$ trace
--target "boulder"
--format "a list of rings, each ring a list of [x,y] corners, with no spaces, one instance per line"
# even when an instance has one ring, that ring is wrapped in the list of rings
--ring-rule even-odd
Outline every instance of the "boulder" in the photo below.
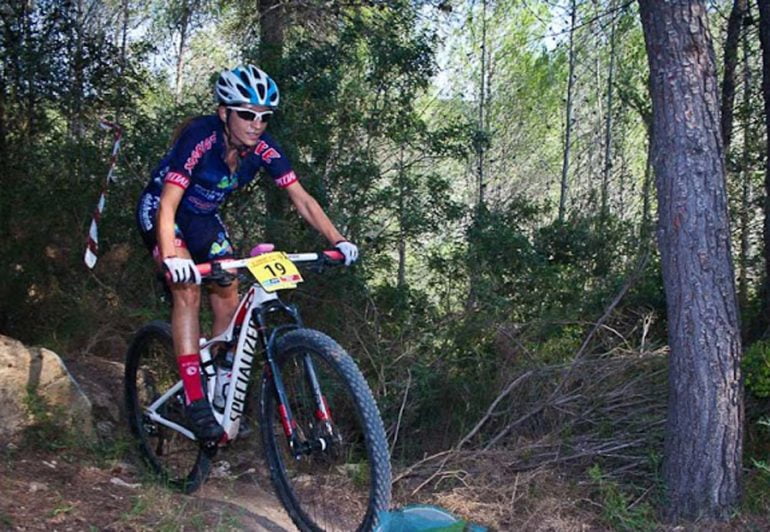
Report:
[[[70,427],[87,439],[95,436],[91,403],[67,369],[59,356],[46,348],[28,347],[14,339],[0,335],[0,441],[8,441],[26,427],[33,423],[34,419],[27,405],[29,395],[34,394],[43,399],[45,404],[54,412],[60,413],[63,417],[56,421]]]

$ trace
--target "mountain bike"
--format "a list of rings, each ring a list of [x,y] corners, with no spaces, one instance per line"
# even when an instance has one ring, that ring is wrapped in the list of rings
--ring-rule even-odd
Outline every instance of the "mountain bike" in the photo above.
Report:
[[[167,484],[188,494],[198,489],[208,476],[215,453],[237,438],[248,398],[256,394],[251,385],[255,360],[261,353],[263,360],[257,417],[265,457],[275,491],[289,515],[300,530],[370,530],[378,523],[379,513],[389,509],[391,491],[391,472],[388,448],[382,420],[369,387],[353,359],[330,336],[304,327],[297,306],[283,303],[276,292],[294,288],[303,280],[297,265],[320,271],[342,263],[342,254],[336,251],[286,254],[263,244],[252,250],[252,256],[241,259],[227,259],[196,265],[204,279],[227,282],[249,271],[253,282],[243,295],[227,330],[212,338],[201,339],[200,358],[204,390],[225,433],[218,447],[197,442],[184,417],[184,392],[175,361],[170,324],[155,320],[138,329],[128,349],[125,372],[125,395],[128,418],[142,455],[154,473]],[[228,369],[231,375],[228,386],[216,381]]]

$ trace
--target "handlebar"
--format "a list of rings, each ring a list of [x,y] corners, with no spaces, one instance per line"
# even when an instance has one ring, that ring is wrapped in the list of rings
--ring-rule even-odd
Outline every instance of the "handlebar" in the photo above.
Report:
[[[308,268],[318,271],[322,271],[326,266],[340,266],[344,264],[344,255],[337,250],[325,250],[321,252],[287,253],[289,260],[299,265],[301,264]],[[225,259],[196,264],[196,266],[202,278],[215,278],[225,276],[233,276],[225,270],[239,269],[247,267],[248,258],[240,259]],[[264,245],[256,246],[252,251],[252,257],[272,250],[272,246],[269,250],[257,249]]]

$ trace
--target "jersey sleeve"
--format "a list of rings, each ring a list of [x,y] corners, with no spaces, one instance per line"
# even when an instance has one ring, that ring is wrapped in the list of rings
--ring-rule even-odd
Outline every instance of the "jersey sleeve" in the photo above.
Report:
[[[194,170],[204,154],[212,148],[216,141],[216,132],[207,127],[202,127],[201,121],[193,121],[184,130],[172,148],[167,159],[168,170],[164,179],[164,184],[169,183],[185,189],[189,187]]]
[[[286,188],[294,183],[298,181],[298,179],[289,160],[283,151],[270,135],[263,134],[260,140],[254,148],[253,153],[258,159],[261,166],[265,168],[276,184],[280,188]]]

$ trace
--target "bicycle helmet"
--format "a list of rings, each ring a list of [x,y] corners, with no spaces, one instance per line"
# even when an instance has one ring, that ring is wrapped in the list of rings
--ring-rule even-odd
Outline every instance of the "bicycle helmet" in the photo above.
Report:
[[[277,107],[279,102],[279,93],[277,85],[265,72],[253,65],[239,65],[233,69],[222,71],[215,85],[215,97],[219,103],[226,105],[248,104],[271,107]]]

